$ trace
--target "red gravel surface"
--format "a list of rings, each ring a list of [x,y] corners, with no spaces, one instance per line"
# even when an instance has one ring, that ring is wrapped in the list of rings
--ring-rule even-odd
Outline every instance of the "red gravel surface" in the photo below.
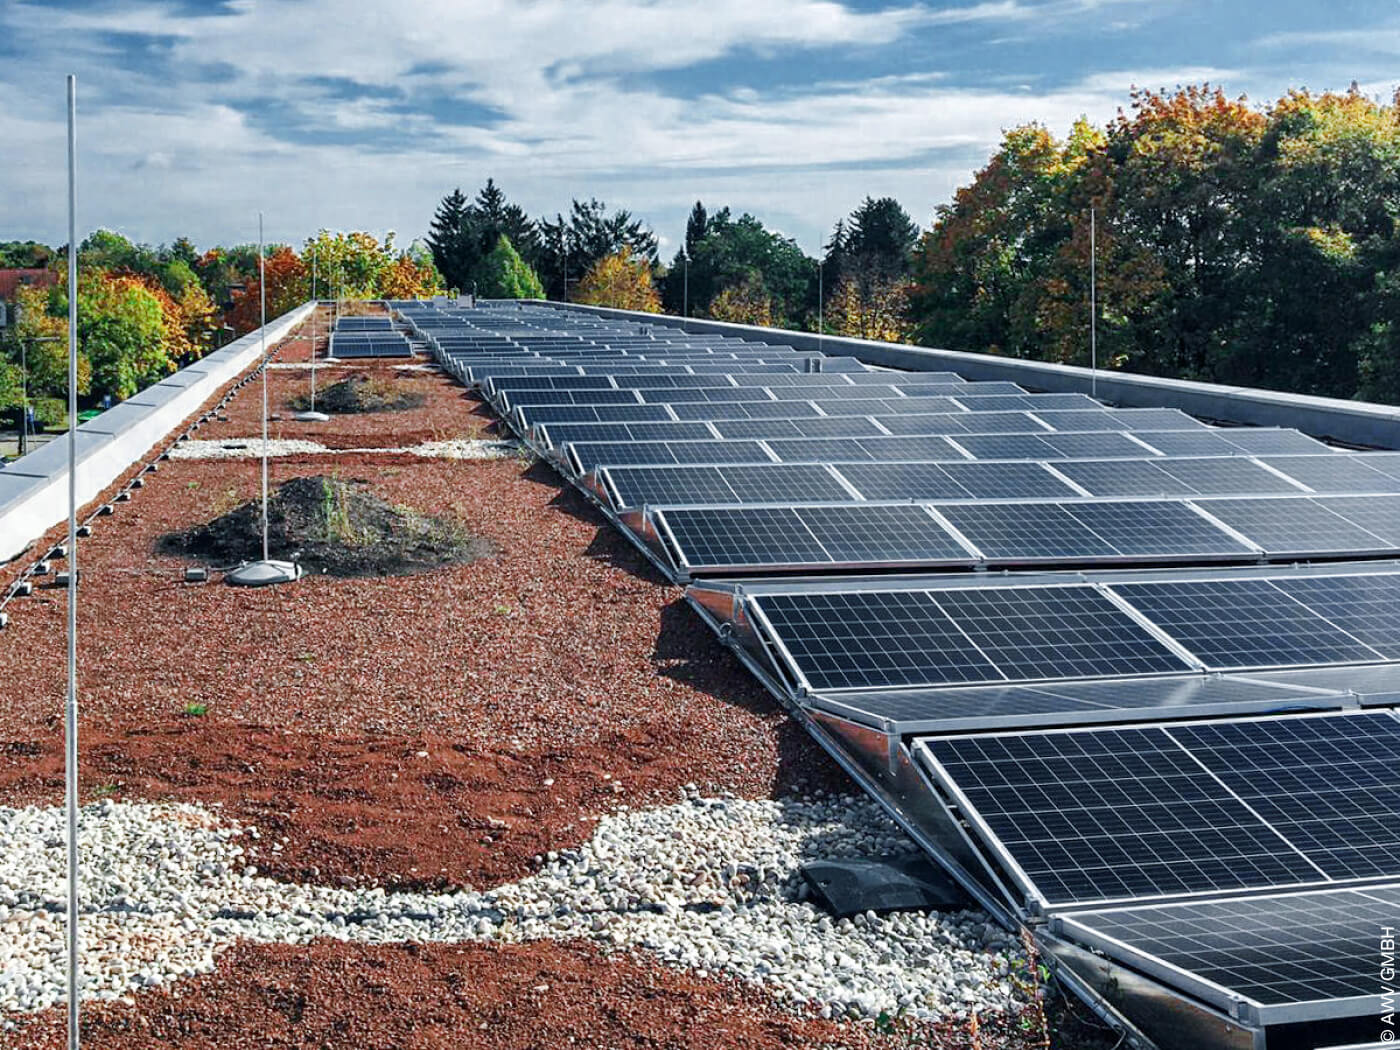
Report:
[[[275,875],[304,880],[424,886],[487,885],[527,873],[536,854],[585,841],[597,816],[621,806],[674,801],[685,783],[759,798],[795,786],[840,786],[840,774],[781,712],[649,565],[575,492],[563,489],[552,471],[524,460],[454,461],[359,453],[272,460],[272,483],[318,472],[363,480],[384,500],[455,520],[498,545],[499,555],[460,566],[389,579],[308,578],[290,587],[256,590],[182,583],[183,561],[154,553],[159,535],[216,517],[258,492],[258,461],[169,461],[82,545],[83,790],[133,799],[169,798],[215,803],[285,845],[258,864]],[[61,799],[64,593],[41,590],[12,604],[13,623],[0,637],[0,799],[13,802]],[[472,425],[472,406],[442,377],[426,376],[432,413],[443,428]],[[353,416],[356,425],[379,424],[373,445],[399,445],[404,412]],[[255,411],[261,393],[255,382],[234,399],[238,411]]]
[[[454,520],[498,545],[495,558],[395,579],[305,579],[292,586],[255,590],[182,583],[183,561],[154,553],[160,535],[211,519],[257,493],[256,461],[170,461],[82,543],[82,794],[136,800],[173,799],[209,804],[263,832],[257,866],[274,877],[337,884],[479,888],[526,874],[535,855],[587,840],[598,817],[621,806],[674,801],[684,783],[761,798],[799,786],[850,789],[842,774],[782,713],[649,565],[549,469],[522,461],[439,461],[401,454],[340,453],[272,461],[272,482],[319,473],[364,480],[383,499]],[[796,1017],[756,990],[570,944],[373,947],[324,942],[311,946],[238,946],[224,956],[214,974],[87,1010],[89,1046],[134,1047],[755,1047],[865,1046],[872,1029]],[[63,592],[43,590],[9,604],[13,622],[0,636],[0,803],[58,802],[62,798]],[[273,424],[273,435],[317,440],[334,448],[401,447],[443,437],[482,436],[492,417],[441,374],[418,372],[403,380],[429,397],[422,409],[334,418],[328,425]],[[257,433],[260,388],[245,386],[220,421],[200,427],[198,438],[250,437]],[[61,1046],[62,1011],[48,1011],[0,1040],[5,1048]],[[972,1043],[961,1026],[919,1035],[912,1046],[1030,1045],[1012,1031]],[[301,391],[306,375],[284,368],[271,374],[275,405]],[[307,342],[293,339],[286,356],[306,358]],[[394,376],[393,365],[358,366]]]
[[[734,1050],[906,1048],[949,1050],[1028,1050],[1043,1046],[1039,1018],[988,1018],[976,1030],[965,1021],[883,1033],[870,1024],[839,1024],[777,1010],[762,992],[733,981],[701,978],[625,954],[605,955],[585,944],[543,942],[524,945],[420,945],[368,946],[321,941],[308,946],[239,945],[222,956],[215,972],[160,991],[141,993],[132,1004],[97,1004],[86,1010],[84,1044],[116,1050],[177,1047],[187,1050],[226,1050],[231,1047],[379,1050],[557,1050],[566,1047],[630,1050]],[[0,1039],[4,1050],[57,1050],[64,1046],[62,1015],[52,1011]],[[1114,1045],[1079,1019],[1055,1017],[1056,1046],[1106,1049]]]
[[[351,375],[368,375],[405,393],[422,395],[426,400],[421,407],[397,411],[332,415],[328,422],[301,423],[292,419],[292,401],[310,391],[310,368],[270,368],[268,380],[269,413],[280,417],[269,421],[269,436],[275,439],[299,439],[318,442],[331,448],[406,447],[433,440],[499,437],[495,424],[497,417],[443,372],[423,364],[398,363],[352,364],[317,367],[317,388],[321,390]],[[196,435],[203,439],[246,438],[261,435],[261,382],[248,386],[245,393],[226,408],[227,421],[212,421]]]

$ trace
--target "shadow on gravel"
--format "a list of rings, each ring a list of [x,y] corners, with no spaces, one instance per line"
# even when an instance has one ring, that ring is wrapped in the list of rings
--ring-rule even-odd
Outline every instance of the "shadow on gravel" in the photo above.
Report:
[[[777,768],[773,785],[775,794],[815,788],[845,791],[857,790],[855,784],[797,723],[783,715],[781,706],[718,639],[684,600],[679,598],[661,610],[660,627],[651,657],[658,673],[682,683],[706,696],[764,719],[782,718],[774,727],[777,750]]]

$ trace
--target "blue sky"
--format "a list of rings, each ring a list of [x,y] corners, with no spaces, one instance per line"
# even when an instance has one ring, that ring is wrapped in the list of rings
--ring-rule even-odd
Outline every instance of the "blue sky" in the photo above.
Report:
[[[833,222],[866,196],[895,195],[921,225],[984,162],[1005,128],[1037,119],[1061,134],[1078,115],[1108,121],[1134,85],[1158,87],[1208,80],[1263,105],[1290,87],[1345,90],[1352,81],[1387,100],[1400,82],[1400,0],[989,0],[887,3],[870,0],[227,0],[0,0],[0,165],[0,238],[65,239],[63,74],[79,74],[81,228],[106,226],[153,244],[187,234],[203,245],[256,239],[256,212],[264,211],[269,240],[299,242],[318,227],[396,231],[402,244],[423,233],[439,198],[458,184],[471,193],[491,176],[533,215],[565,209],[570,196],[595,196],[647,219],[672,255],[692,201],[750,211],[814,252]]]

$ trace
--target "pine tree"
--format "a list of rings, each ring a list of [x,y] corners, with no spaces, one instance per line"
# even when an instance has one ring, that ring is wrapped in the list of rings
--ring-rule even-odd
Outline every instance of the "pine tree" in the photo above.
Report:
[[[449,288],[461,289],[468,284],[469,275],[463,267],[462,250],[467,221],[468,206],[467,199],[459,187],[442,200],[434,215],[427,240],[435,265]]]
[[[706,210],[702,202],[697,200],[688,218],[685,236],[685,252],[688,257],[693,257],[696,245],[706,236],[708,218]]]

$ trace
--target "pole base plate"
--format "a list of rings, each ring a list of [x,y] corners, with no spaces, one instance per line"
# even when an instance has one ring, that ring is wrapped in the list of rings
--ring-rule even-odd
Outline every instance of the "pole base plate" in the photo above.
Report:
[[[301,567],[294,562],[275,560],[246,563],[226,573],[224,577],[226,583],[236,586],[258,587],[293,582],[300,578],[302,574]]]

